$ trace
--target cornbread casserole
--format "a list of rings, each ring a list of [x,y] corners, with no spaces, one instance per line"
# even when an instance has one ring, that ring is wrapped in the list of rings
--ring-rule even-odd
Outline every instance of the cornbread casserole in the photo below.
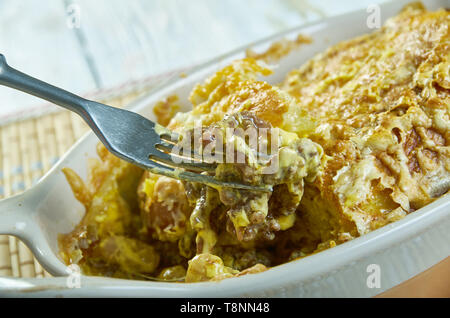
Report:
[[[278,146],[271,155],[277,158],[278,168],[271,174],[260,173],[266,166],[253,160],[254,153],[244,138],[234,138],[235,151],[244,153],[245,162],[218,164],[215,174],[219,179],[271,185],[274,191],[266,193],[214,188],[180,181],[146,172],[113,156],[100,144],[97,149],[100,159],[90,159],[90,174],[87,184],[69,168],[63,169],[76,197],[86,207],[86,214],[74,231],[60,237],[61,254],[66,263],[78,263],[85,274],[137,279],[158,278],[162,280],[193,282],[215,280],[257,272],[340,244],[402,218],[447,193],[450,187],[450,149],[448,144],[450,120],[450,13],[443,9],[430,13],[417,4],[406,8],[377,31],[336,45],[317,55],[301,67],[290,72],[282,83],[274,87],[260,78],[271,74],[271,68],[255,56],[235,61],[195,87],[189,96],[194,110],[186,113],[174,112],[178,102],[174,96],[156,105],[155,112],[161,123],[181,134],[191,131],[200,120],[205,133],[215,129],[221,131],[228,127],[268,129],[270,135],[277,134]],[[218,142],[217,137],[204,141],[204,146]]]

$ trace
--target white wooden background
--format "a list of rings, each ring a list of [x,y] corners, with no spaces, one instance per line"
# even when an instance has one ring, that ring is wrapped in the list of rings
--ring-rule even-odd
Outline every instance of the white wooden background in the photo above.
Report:
[[[132,80],[138,80],[173,70],[185,68],[261,38],[307,22],[357,9],[366,8],[369,4],[378,3],[385,0],[192,0],[0,0],[0,53],[5,55],[10,65],[41,79],[79,94],[85,94],[100,89],[115,87]],[[0,122],[13,114],[29,110],[43,104],[41,100],[0,86]]]

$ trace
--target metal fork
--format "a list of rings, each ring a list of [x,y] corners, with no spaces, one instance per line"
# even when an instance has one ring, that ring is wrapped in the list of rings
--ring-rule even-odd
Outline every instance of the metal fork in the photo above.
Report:
[[[204,171],[214,171],[216,166],[214,163],[208,163],[189,158],[176,163],[170,153],[179,139],[177,134],[156,123],[136,113],[127,110],[116,108],[86,99],[27,75],[9,66],[4,56],[0,53],[0,84],[19,90],[46,100],[72,111],[80,115],[110,152],[120,158],[155,173],[178,179],[205,184],[214,187],[229,187],[238,189],[262,191],[270,191],[269,187],[251,185],[234,182],[223,182],[210,175],[200,174]]]

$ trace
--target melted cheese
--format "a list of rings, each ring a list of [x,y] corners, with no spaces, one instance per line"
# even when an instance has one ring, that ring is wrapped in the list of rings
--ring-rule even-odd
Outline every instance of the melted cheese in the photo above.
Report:
[[[173,97],[158,104],[156,110],[159,119],[171,129],[181,131],[192,129],[200,122],[203,127],[214,125],[228,116],[246,113],[267,123],[278,132],[280,145],[277,150],[279,168],[272,177],[278,181],[270,194],[220,191],[146,173],[112,156],[103,148],[99,148],[100,161],[93,161],[90,180],[87,185],[71,170],[64,171],[77,199],[86,206],[86,215],[75,231],[61,238],[62,255],[67,263],[79,263],[86,274],[143,279],[150,276],[171,279],[186,275],[186,282],[214,280],[263,271],[272,266],[335,246],[402,218],[447,193],[450,183],[450,13],[444,9],[429,13],[419,5],[412,5],[388,21],[380,30],[340,43],[317,55],[299,68],[291,71],[280,85],[270,85],[262,79],[273,71],[264,61],[269,55],[249,53],[250,57],[232,63],[195,87],[189,97],[194,109],[186,113],[177,113],[169,122],[178,101]],[[263,167],[243,138],[234,138],[234,147],[245,154],[248,162],[242,171],[232,166],[220,165],[215,174],[227,177],[250,170],[256,182],[264,182]],[[284,54],[284,47],[273,46],[272,50]]]

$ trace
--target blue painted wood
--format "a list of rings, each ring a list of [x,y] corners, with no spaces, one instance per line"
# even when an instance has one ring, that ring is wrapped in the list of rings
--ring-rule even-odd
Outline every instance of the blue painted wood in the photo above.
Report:
[[[116,86],[131,80],[136,80],[182,68],[204,61],[256,40],[295,26],[328,16],[362,8],[382,0],[319,0],[188,0],[59,0],[47,1],[25,0],[1,0],[0,5],[0,53],[5,54],[10,64],[17,67],[34,76],[79,94]],[[38,99],[1,87],[0,92],[0,124],[4,115],[23,110],[28,110],[43,103]]]

